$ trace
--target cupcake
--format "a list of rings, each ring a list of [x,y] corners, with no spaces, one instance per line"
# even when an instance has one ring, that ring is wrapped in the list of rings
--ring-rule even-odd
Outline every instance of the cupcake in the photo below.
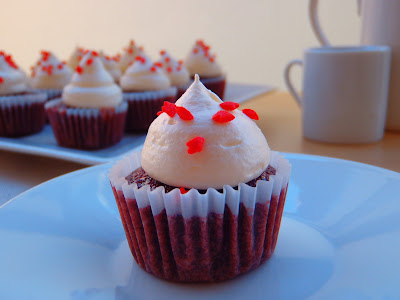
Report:
[[[202,40],[197,40],[191,51],[189,53],[184,61],[183,66],[188,69],[192,77],[197,74],[202,78],[201,80],[204,85],[209,89],[215,93],[223,100],[225,89],[226,77],[223,73],[221,68],[216,61],[216,55],[210,53],[210,46],[205,44]]]
[[[77,46],[69,58],[67,64],[72,70],[75,70],[85,53],[85,49]]]
[[[127,109],[127,104],[122,101],[122,92],[111,76],[105,69],[96,51],[89,51],[82,59],[73,75],[71,82],[63,89],[62,97],[51,101],[46,104],[46,110],[48,114],[50,123],[57,141],[60,146],[83,149],[98,149],[108,147],[117,143],[121,140],[123,134]]]
[[[177,90],[176,87],[171,87],[170,82],[167,76],[158,65],[153,63],[150,58],[143,56],[137,56],[135,60],[120,79],[120,85],[123,91],[123,96],[129,107],[126,124],[126,132],[145,132],[148,128],[153,120],[157,117],[157,112],[160,111],[164,101],[175,102]]]
[[[257,113],[248,109],[238,110],[239,104],[231,102],[223,102],[213,93],[207,90],[196,75],[194,82],[176,104],[165,102],[160,115],[150,126],[141,155],[134,153],[117,162],[110,170],[109,177],[133,257],[142,269],[162,279],[180,282],[215,282],[230,279],[254,269],[271,257],[276,246],[291,169],[289,162],[281,155],[269,149],[266,139],[254,121],[258,119]]]
[[[52,100],[52,99],[61,97],[62,90],[70,81],[72,77],[73,72],[71,68],[67,66],[65,62],[61,62],[54,54],[48,51],[41,51],[41,56],[35,65],[31,68],[32,72],[31,73],[30,86],[35,90],[43,92],[47,94],[47,100]]]
[[[45,115],[44,104],[46,100],[46,94],[38,92],[29,91],[27,85],[25,73],[21,71],[13,60],[11,56],[0,50],[0,136],[7,137],[15,137],[29,135],[41,131],[45,124]]]
[[[163,70],[167,75],[170,80],[172,86],[177,87],[177,98],[179,98],[186,90],[189,86],[191,82],[189,71],[182,65],[183,61],[177,61],[172,57],[163,49],[160,53],[161,58],[157,63]]]
[[[143,51],[143,47],[141,46],[138,47],[133,40],[131,40],[126,48],[123,49],[123,54],[118,56],[119,55],[116,56],[118,64],[118,66],[123,74],[130,65],[130,64],[134,62],[136,57],[140,55],[144,55]]]
[[[106,55],[101,51],[100,51],[99,55],[102,62],[105,68],[113,78],[116,83],[118,83],[122,73],[118,66],[117,61],[111,57]]]

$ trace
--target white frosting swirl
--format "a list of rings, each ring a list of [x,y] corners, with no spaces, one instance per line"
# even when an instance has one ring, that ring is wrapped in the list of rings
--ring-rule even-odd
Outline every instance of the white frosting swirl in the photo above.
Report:
[[[41,57],[32,71],[31,75],[31,79],[30,83],[31,87],[38,89],[63,89],[65,85],[69,83],[72,77],[73,71],[66,64],[61,62],[55,55],[50,52],[46,51],[41,51]]]
[[[113,78],[115,82],[118,82],[120,77],[121,77],[122,73],[118,66],[116,61],[112,58],[108,56],[106,56],[101,50],[99,54],[99,55],[103,64],[105,67],[105,68],[110,74]]]
[[[144,47],[137,47],[134,41],[132,39],[129,44],[126,48],[124,48],[123,54],[119,57],[118,66],[123,74],[125,72],[132,62],[134,62],[136,57],[140,55],[144,55],[143,48]]]
[[[85,50],[81,47],[79,47],[77,46],[73,52],[68,60],[67,64],[73,71],[78,66],[81,59],[83,58]]]
[[[203,40],[198,40],[192,49],[189,53],[184,61],[183,66],[187,68],[193,77],[195,73],[202,77],[217,77],[223,74],[222,70],[218,64],[217,64],[215,55],[211,54],[209,50],[211,48],[202,41]]]
[[[138,56],[134,62],[126,71],[120,79],[120,85],[124,91],[148,91],[161,90],[166,89],[170,87],[170,82],[166,74],[158,67],[151,61],[151,59],[145,56]]]
[[[163,113],[151,124],[143,147],[141,159],[142,167],[149,175],[162,183],[177,187],[202,189],[213,188],[220,189],[225,185],[236,186],[240,183],[245,183],[258,177],[267,167],[270,161],[270,150],[263,134],[254,121],[238,109],[229,112],[236,118],[226,123],[218,123],[212,120],[213,115],[219,111],[224,110],[219,106],[222,102],[215,94],[205,88],[196,74],[194,82],[176,104],[189,110],[194,117],[192,121],[182,120],[177,114],[171,118],[167,113]],[[198,136],[203,137],[205,141],[201,152],[188,154],[186,143]]]
[[[118,85],[116,85],[112,77],[106,70],[96,52],[88,52],[82,59],[73,76],[71,83],[66,86],[63,91],[62,99],[65,104],[75,107],[89,108],[112,107],[119,105],[122,101],[122,92]]]
[[[161,66],[163,70],[167,75],[170,80],[172,86],[180,86],[187,85],[190,81],[190,75],[188,70],[182,65],[182,61],[177,61],[172,57],[165,51],[164,50],[160,52],[161,57],[159,62],[157,63],[161,64]]]
[[[4,95],[13,94],[24,92],[27,90],[27,82],[25,74],[23,71],[21,71],[12,59],[11,56],[3,52],[0,52],[0,95]]]

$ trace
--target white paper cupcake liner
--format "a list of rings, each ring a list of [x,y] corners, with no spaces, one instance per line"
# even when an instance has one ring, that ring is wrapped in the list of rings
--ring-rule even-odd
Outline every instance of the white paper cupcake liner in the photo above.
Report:
[[[46,94],[42,93],[38,93],[34,92],[36,93],[31,93],[16,95],[0,95],[0,107],[3,108],[15,106],[22,106],[29,105],[33,103],[40,103],[45,102],[47,98]]]

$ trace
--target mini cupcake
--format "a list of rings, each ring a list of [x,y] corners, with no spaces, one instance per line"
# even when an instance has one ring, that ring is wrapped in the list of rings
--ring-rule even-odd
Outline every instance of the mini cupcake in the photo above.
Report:
[[[177,98],[183,95],[183,94],[189,86],[191,82],[189,71],[182,65],[183,61],[177,61],[173,58],[163,49],[160,53],[161,58],[157,64],[160,66],[167,75],[170,80],[172,86],[177,87]]]
[[[69,58],[67,64],[72,70],[75,70],[76,68],[79,64],[84,55],[86,50],[84,48],[80,47],[77,46]]]
[[[211,54],[210,50],[210,46],[205,44],[202,40],[197,40],[191,51],[189,53],[184,61],[183,66],[188,69],[192,77],[197,74],[202,78],[201,80],[204,85],[209,89],[215,93],[223,100],[225,89],[226,77],[223,73],[221,67],[216,63],[216,54]]]
[[[137,56],[135,60],[122,76],[120,80],[120,85],[123,91],[124,100],[129,104],[126,126],[126,132],[145,132],[148,128],[153,120],[157,117],[157,112],[160,111],[164,101],[175,102],[177,90],[176,87],[171,87],[170,82],[167,76],[158,65],[153,63],[150,58],[143,56]]]
[[[122,73],[118,66],[117,61],[111,57],[106,55],[101,51],[100,51],[99,55],[102,62],[105,68],[113,78],[116,83],[118,83]]]
[[[231,102],[222,102],[216,95],[205,88],[196,76],[194,82],[181,98],[174,104],[166,102],[159,117],[151,124],[141,155],[134,153],[124,158],[111,168],[109,177],[133,257],[144,270],[160,278],[180,282],[214,282],[230,279],[254,269],[271,257],[276,246],[291,169],[289,162],[277,152],[270,151],[266,139],[254,121],[259,118],[254,111],[248,109],[238,110],[239,104]]]
[[[63,89],[62,98],[56,99],[51,101],[46,104],[46,110],[48,114],[50,123],[57,141],[59,145],[66,147],[84,149],[98,149],[108,147],[119,142],[122,138],[125,124],[125,120],[128,107],[126,103],[122,101],[122,92],[111,76],[105,69],[96,51],[90,51],[83,57],[74,74],[70,83]]]
[[[24,72],[20,70],[13,60],[11,56],[0,50],[0,136],[11,137],[17,137],[32,134],[41,131],[45,124],[45,115],[44,104],[46,100],[46,94],[37,92],[33,92],[28,90],[26,77]]]
[[[35,90],[43,92],[47,94],[47,100],[52,100],[52,99],[61,97],[62,91],[65,86],[69,83],[72,77],[73,72],[71,68],[67,66],[65,62],[61,62],[54,54],[48,51],[41,51],[41,56],[35,65],[31,68],[32,72],[31,73],[30,86]]]
[[[131,40],[126,48],[123,49],[123,54],[118,56],[117,54],[117,58],[118,66],[123,74],[130,65],[134,62],[136,57],[140,55],[144,55],[143,48],[142,46],[137,46],[133,40]]]

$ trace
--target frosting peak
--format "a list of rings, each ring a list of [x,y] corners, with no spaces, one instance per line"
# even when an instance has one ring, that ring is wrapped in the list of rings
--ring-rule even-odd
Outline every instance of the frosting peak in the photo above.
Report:
[[[183,66],[187,68],[192,76],[196,74],[203,77],[217,77],[222,75],[223,73],[220,67],[217,63],[215,54],[211,54],[210,50],[210,46],[206,44],[201,40],[197,40],[195,44],[192,49],[187,56],[183,64]]]
[[[113,58],[104,54],[101,50],[99,54],[99,55],[103,64],[105,68],[113,78],[115,82],[118,82],[120,77],[122,73],[117,64],[117,61]]]
[[[48,51],[41,51],[41,57],[36,64],[32,69],[31,78],[31,87],[39,89],[62,89],[71,79],[73,72],[66,64],[65,62],[61,62],[54,54]]]
[[[161,90],[166,89],[170,87],[170,82],[166,74],[161,69],[159,64],[154,64],[151,59],[144,55],[142,56],[137,56],[134,61],[126,71],[123,75],[120,80],[120,85],[124,91],[148,91]]]
[[[68,65],[73,71],[78,66],[80,61],[83,57],[85,53],[85,49],[77,46],[73,52],[68,60]]]
[[[164,50],[160,51],[160,53],[161,57],[159,62],[158,62],[170,80],[172,86],[180,86],[187,85],[190,81],[190,76],[189,72],[183,65],[183,61],[177,61]]]
[[[123,74],[133,61],[134,62],[135,58],[140,55],[144,55],[143,49],[142,45],[138,47],[134,41],[130,40],[129,45],[122,50],[124,50],[122,55],[118,57],[118,66],[120,69]]]
[[[63,91],[63,102],[71,106],[88,108],[111,107],[116,106],[122,102],[122,91],[114,82],[113,78],[106,70],[97,52],[93,51],[89,51],[82,59],[77,67],[70,84],[65,87]]]
[[[141,159],[143,169],[152,177],[161,182],[172,186],[179,187],[203,189],[212,188],[220,189],[225,185],[236,186],[240,183],[245,183],[259,176],[268,166],[270,159],[270,152],[267,141],[261,131],[252,119],[245,113],[237,109],[238,104],[226,105],[213,93],[205,88],[196,75],[193,83],[181,98],[174,104],[166,104],[158,118],[151,124],[144,145]]]
[[[14,94],[23,92],[27,89],[25,73],[20,70],[17,65],[14,61],[11,55],[9,55],[2,51],[0,51],[0,95]]]

